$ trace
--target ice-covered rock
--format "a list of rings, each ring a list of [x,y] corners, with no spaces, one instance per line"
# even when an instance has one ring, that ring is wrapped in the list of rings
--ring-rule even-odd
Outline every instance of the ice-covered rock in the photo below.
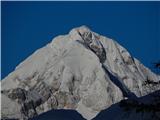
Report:
[[[129,54],[127,50],[120,45],[115,41],[91,31],[90,29],[82,25],[81,27],[75,28],[70,31],[68,35],[62,35],[55,38],[48,44],[44,47],[38,50],[17,66],[15,70],[2,80],[2,113],[3,117],[10,118],[27,119],[52,109],[73,109],[78,111],[82,116],[88,120],[93,118],[101,111],[118,102],[126,97],[131,99],[148,94],[156,90],[160,89],[159,81],[160,77],[152,72]],[[156,83],[158,84],[151,84]]]

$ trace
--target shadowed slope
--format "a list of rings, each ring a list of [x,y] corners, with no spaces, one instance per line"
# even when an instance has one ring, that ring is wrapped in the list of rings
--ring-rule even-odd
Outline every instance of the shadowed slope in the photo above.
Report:
[[[74,110],[51,110],[38,116],[32,119],[29,120],[86,120],[83,118],[82,117],[79,113]]]
[[[138,101],[140,102],[129,100],[122,100],[121,102],[111,105],[108,109],[104,110],[98,114],[96,118],[92,119],[95,120],[160,120],[160,90],[157,91],[142,97],[138,98]]]

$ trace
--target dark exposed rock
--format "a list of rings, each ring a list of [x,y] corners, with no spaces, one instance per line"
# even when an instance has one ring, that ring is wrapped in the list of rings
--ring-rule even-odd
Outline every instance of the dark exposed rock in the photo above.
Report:
[[[26,99],[27,90],[26,92],[24,89],[20,88],[15,88],[17,89],[13,89],[8,92],[8,97],[14,100],[17,99],[20,101],[25,101]]]
[[[95,35],[91,32],[84,32],[86,33],[82,34],[79,33],[83,39],[84,40],[84,44],[88,46],[98,57],[102,63],[106,60],[106,52],[102,44],[96,35]]]
[[[150,80],[147,76],[147,80],[143,83],[146,85],[147,84],[155,85],[159,85],[160,83],[160,81],[156,82],[152,80]]]

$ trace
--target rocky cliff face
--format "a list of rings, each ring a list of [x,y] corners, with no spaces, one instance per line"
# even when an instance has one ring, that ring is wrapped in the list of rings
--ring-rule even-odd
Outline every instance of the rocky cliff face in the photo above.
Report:
[[[52,109],[73,109],[78,111],[82,116],[88,120],[93,118],[101,111],[118,102],[126,97],[135,100],[139,97],[160,89],[160,77],[153,73],[136,59],[129,54],[126,49],[113,40],[93,32],[88,28],[83,26],[71,30],[68,35],[62,35],[55,38],[46,46],[38,50],[16,67],[15,71],[9,74],[2,82],[2,118],[9,118],[28,119]]]

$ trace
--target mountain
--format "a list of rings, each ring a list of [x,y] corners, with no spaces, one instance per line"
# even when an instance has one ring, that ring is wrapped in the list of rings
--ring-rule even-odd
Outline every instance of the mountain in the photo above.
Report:
[[[25,120],[36,116],[49,110],[60,109],[75,110],[88,120],[93,119],[97,114],[124,99],[128,99],[134,101],[139,101],[139,97],[146,95],[160,89],[160,77],[152,72],[142,64],[135,58],[131,56],[129,52],[115,41],[106,37],[100,35],[92,31],[85,26],[72,29],[67,35],[61,35],[55,38],[48,44],[42,48],[36,51],[30,56],[16,67],[16,69],[0,82],[2,86],[1,92],[2,102],[2,118],[21,119]]]

